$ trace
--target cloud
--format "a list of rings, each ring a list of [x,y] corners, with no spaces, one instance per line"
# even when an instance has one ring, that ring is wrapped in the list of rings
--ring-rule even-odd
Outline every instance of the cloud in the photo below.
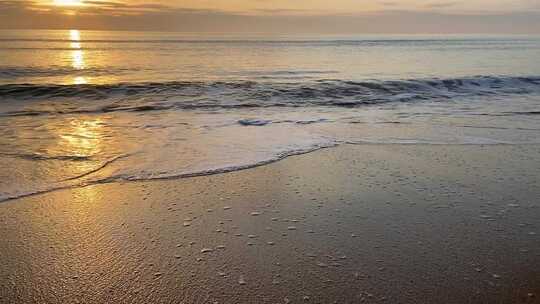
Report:
[[[84,4],[100,10],[110,10],[131,11],[129,12],[136,11],[142,11],[140,12],[149,11],[163,11],[168,10],[173,8],[165,5],[152,3],[134,4],[128,4],[123,2],[101,1],[85,1]]]
[[[6,0],[8,1],[2,0],[0,2],[0,12],[4,12],[10,10],[25,10],[29,5],[28,1]]]
[[[435,3],[430,3],[425,5],[426,8],[434,9],[445,8],[456,6],[462,2],[437,2]]]
[[[400,3],[392,1],[380,1],[378,2],[381,6],[386,7],[392,7],[399,6],[400,4]]]
[[[285,34],[292,33],[329,33],[352,34],[377,33],[540,33],[540,12],[511,12],[495,14],[457,13],[446,13],[435,10],[403,10],[392,8],[377,12],[355,13],[328,13],[321,10],[275,9],[264,9],[233,12],[214,9],[205,9],[183,8],[154,3],[129,4],[125,2],[88,0],[84,8],[57,8],[31,1],[0,0],[1,28],[93,29],[102,30],[148,30],[198,32],[264,32]],[[438,8],[455,5],[459,2],[439,2],[426,6]],[[393,6],[392,2],[385,2],[387,6]]]

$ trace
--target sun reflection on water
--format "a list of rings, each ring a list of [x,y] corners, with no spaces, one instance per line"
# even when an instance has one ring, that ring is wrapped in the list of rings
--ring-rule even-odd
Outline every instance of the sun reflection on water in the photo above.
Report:
[[[82,76],[78,76],[73,79],[73,84],[79,85],[82,84],[87,84],[88,82],[86,78]]]
[[[74,50],[76,51],[72,51],[72,67],[76,69],[81,70],[85,68],[84,57],[84,55],[82,50]]]
[[[62,150],[70,153],[70,155],[83,156],[91,156],[100,153],[102,149],[103,127],[103,123],[102,119],[98,118],[97,119],[87,120],[78,119],[72,120],[66,128],[60,134],[61,141],[59,144]]]
[[[73,69],[80,70],[84,70],[86,66],[85,65],[85,61],[84,52],[82,49],[81,40],[81,36],[80,31],[76,30],[70,30],[69,33],[71,53],[71,65]],[[88,82],[85,77],[81,76],[76,76],[71,83],[76,84],[85,84]]]
[[[69,33],[70,35],[70,39],[73,41],[80,41],[80,32],[77,30],[70,30]]]
[[[44,150],[49,155],[58,157],[58,163],[62,166],[50,172],[56,181],[74,181],[86,176],[97,170],[102,166],[104,161],[115,155],[114,147],[108,139],[111,135],[108,126],[107,117],[99,117],[83,115],[75,117],[70,117],[49,123],[47,127],[53,140]]]

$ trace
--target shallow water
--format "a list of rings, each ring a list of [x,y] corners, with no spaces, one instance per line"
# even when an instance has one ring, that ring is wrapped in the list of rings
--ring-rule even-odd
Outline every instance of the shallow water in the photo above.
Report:
[[[291,155],[342,144],[540,144],[540,60],[540,41],[539,37],[421,36],[372,36],[306,37],[230,36],[158,33],[62,31],[0,31],[0,167],[0,200],[56,189],[112,181],[175,178],[224,172],[260,165]]]

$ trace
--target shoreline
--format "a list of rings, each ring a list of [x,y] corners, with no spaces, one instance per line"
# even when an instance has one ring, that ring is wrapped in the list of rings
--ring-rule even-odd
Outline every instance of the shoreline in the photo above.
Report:
[[[4,197],[0,197],[0,204],[25,198],[47,194],[53,192],[65,190],[72,190],[91,186],[109,184],[133,182],[151,182],[156,181],[179,180],[238,172],[248,170],[282,161],[288,158],[313,153],[325,149],[338,148],[344,146],[391,146],[395,145],[408,146],[511,146],[540,146],[540,143],[530,142],[532,143],[507,143],[503,142],[489,143],[448,143],[414,142],[386,143],[384,142],[378,143],[367,141],[345,141],[303,150],[289,151],[276,155],[276,157],[260,161],[252,164],[227,167],[195,172],[188,172],[170,176],[141,178],[131,178],[123,179],[122,176],[113,176],[100,180],[85,182],[81,182],[81,184],[62,186],[59,187],[11,196]],[[60,181],[65,182],[74,180],[78,180],[92,174],[97,173],[119,159],[127,157],[126,155],[120,155],[104,162],[105,163],[96,169],[76,177]]]
[[[540,245],[538,241],[540,210],[540,188],[535,182],[540,176],[540,168],[530,165],[540,163],[540,151],[533,145],[422,145],[349,144],[288,157],[262,166],[220,174],[178,179],[111,183],[59,190],[0,203],[1,234],[0,255],[5,257],[0,264],[0,301],[27,303],[104,302],[127,303],[288,303],[357,303],[538,303],[540,295]]]

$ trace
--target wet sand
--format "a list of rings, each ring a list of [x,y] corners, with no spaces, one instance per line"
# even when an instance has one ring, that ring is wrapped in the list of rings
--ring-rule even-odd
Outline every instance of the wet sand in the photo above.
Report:
[[[225,174],[177,180],[106,184],[60,191],[4,202],[0,206],[0,303],[540,303],[540,145],[453,146],[449,145],[348,145],[292,157],[266,166]]]

